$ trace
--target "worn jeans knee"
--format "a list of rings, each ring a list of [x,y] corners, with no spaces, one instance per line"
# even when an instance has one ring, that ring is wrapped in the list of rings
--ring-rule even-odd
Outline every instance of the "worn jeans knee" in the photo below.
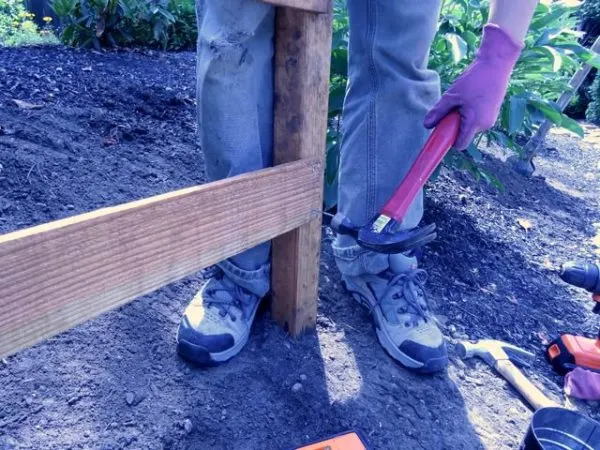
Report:
[[[423,123],[426,113],[440,97],[440,83],[438,74],[428,68],[428,55],[437,29],[441,0],[402,0],[383,2],[379,0],[347,0],[350,26],[348,84],[342,118],[343,134],[340,159],[338,201],[338,211],[357,225],[364,225],[380,210],[402,180],[418,155],[428,135]],[[359,272],[368,273],[390,267],[390,257],[358,250],[355,240],[347,236],[337,236],[333,249],[342,274],[354,275]],[[423,215],[423,194],[421,190],[409,210],[401,227],[412,228],[418,225]],[[407,257],[399,255],[391,258],[400,261]]]
[[[213,181],[268,167],[272,164],[273,108],[273,45],[274,7],[254,0],[199,0],[198,10],[197,74],[198,126],[199,136],[209,180]]]
[[[197,119],[199,142],[203,154],[208,181],[214,181],[265,168],[272,165],[273,111],[273,58],[274,8],[257,0],[196,0],[198,34],[197,49]],[[248,279],[252,279],[257,272],[265,279],[270,257],[270,243],[265,243],[236,256],[223,263],[227,267],[232,264],[240,270],[248,272]]]

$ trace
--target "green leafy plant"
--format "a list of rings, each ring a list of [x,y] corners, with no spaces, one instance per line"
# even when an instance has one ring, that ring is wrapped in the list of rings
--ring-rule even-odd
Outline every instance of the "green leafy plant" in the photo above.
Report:
[[[585,0],[582,4],[578,12],[581,23],[581,30],[586,34],[581,41],[588,46],[592,44],[596,37],[600,35],[600,0]]]
[[[197,37],[197,31],[195,5],[194,0],[169,0],[168,9],[175,19],[169,26],[167,31],[168,39],[165,48],[172,50],[195,49]]]
[[[597,73],[590,88],[591,102],[588,107],[586,113],[586,117],[590,122],[600,126],[600,77]]]
[[[67,44],[85,47],[93,46],[98,49],[105,45],[115,46],[119,43],[131,39],[129,32],[131,25],[131,18],[126,15],[132,11],[133,2],[129,0],[53,0],[51,5],[55,13],[60,17],[62,25],[61,39]]]
[[[526,39],[526,45],[516,66],[497,122],[491,130],[476,137],[467,152],[450,152],[444,161],[444,165],[471,172],[479,180],[484,180],[501,189],[501,185],[495,177],[480,167],[482,145],[498,144],[519,154],[523,151],[522,146],[544,119],[549,119],[555,124],[581,136],[584,132],[578,123],[560,111],[555,102],[561,93],[568,89],[568,80],[582,63],[586,62],[595,67],[599,67],[600,57],[579,44],[578,39],[582,34],[575,31],[577,19],[577,6],[568,6],[558,1],[540,2],[537,8]],[[470,62],[478,48],[483,27],[487,21],[489,10],[489,0],[445,0],[442,7],[438,32],[432,46],[429,66],[440,74],[443,91],[458,77]],[[335,206],[334,190],[337,183],[337,166],[339,159],[340,128],[339,123],[347,74],[347,47],[348,23],[342,2],[336,1],[334,7],[334,26],[327,148],[327,165],[325,177],[326,209]]]
[[[150,0],[147,2],[132,2],[135,9],[127,12],[132,20],[133,26],[133,35],[136,41],[142,43],[156,44],[163,48],[167,48],[169,39],[168,29],[176,21],[175,17],[169,10],[169,0]]]
[[[326,157],[324,196],[325,209],[332,209],[337,203],[338,170],[340,154],[341,136],[341,117],[348,75],[348,52],[349,24],[344,2],[340,0],[335,0],[333,6],[333,23],[329,102]]]
[[[68,45],[99,48],[107,46],[134,45],[157,47],[164,49],[182,49],[195,45],[196,31],[194,4],[193,0],[53,0],[52,7],[63,23],[61,38]]]
[[[34,15],[26,11],[22,0],[0,0],[0,46],[14,46],[29,45],[50,44],[58,42],[51,30],[49,25],[52,19],[48,17],[43,18],[47,26],[40,30],[33,20]]]
[[[489,142],[494,142],[512,149],[520,156],[523,151],[522,142],[529,140],[543,121],[548,120],[556,126],[570,131],[583,137],[583,130],[577,122],[561,111],[556,101],[562,93],[570,91],[568,82],[573,74],[585,62],[595,68],[599,68],[600,56],[580,45],[582,33],[576,31],[578,6],[566,6],[560,2],[553,2],[547,5],[541,3],[537,10],[526,42],[527,46],[515,69],[499,122],[494,130],[486,134]]]
[[[587,47],[591,47],[600,34],[600,0],[585,0],[581,5],[577,13],[579,23],[578,27],[583,33],[578,42]],[[586,111],[592,100],[590,89],[596,75],[596,70],[592,69],[583,82],[575,95],[564,111],[570,117],[575,119],[582,120],[586,118]]]

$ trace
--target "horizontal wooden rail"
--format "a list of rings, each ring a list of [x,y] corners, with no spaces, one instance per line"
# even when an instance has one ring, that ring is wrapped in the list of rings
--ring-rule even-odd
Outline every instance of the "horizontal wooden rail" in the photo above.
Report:
[[[319,158],[311,158],[114,207],[104,209],[0,236],[0,357],[7,356],[166,285],[320,217],[321,203],[322,165]]]
[[[311,12],[322,13],[327,13],[330,8],[331,0],[261,0],[262,2],[282,7],[288,7],[292,8]]]

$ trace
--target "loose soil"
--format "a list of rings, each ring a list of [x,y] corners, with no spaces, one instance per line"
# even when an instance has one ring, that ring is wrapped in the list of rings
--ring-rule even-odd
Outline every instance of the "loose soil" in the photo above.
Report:
[[[351,428],[364,433],[374,449],[517,449],[533,413],[511,387],[482,362],[458,360],[451,344],[451,363],[446,373],[430,376],[413,375],[391,360],[377,342],[369,315],[343,291],[330,251],[331,231],[324,226],[319,311],[316,330],[294,341],[272,321],[267,309],[257,320],[248,346],[230,364],[210,369],[195,368],[175,355],[174,337],[181,313],[203,281],[199,275],[182,280],[0,362],[0,448],[31,449],[287,449]],[[4,233],[103,207],[204,182],[202,153],[195,144],[194,89],[195,59],[192,53],[168,54],[152,52],[94,52],[51,48],[0,49],[0,232]],[[475,181],[471,175],[445,170],[428,190],[426,221],[439,224],[439,238],[425,253],[422,264],[429,272],[428,291],[449,342],[467,338],[501,338],[536,353],[536,362],[524,372],[556,401],[564,401],[598,419],[598,404],[572,401],[562,395],[562,378],[552,372],[542,353],[546,343],[564,330],[594,336],[599,325],[587,293],[561,283],[555,268],[568,259],[598,257],[600,221],[600,130],[586,125],[584,140],[554,131],[537,161],[538,172],[531,180],[511,172],[502,162],[508,155],[496,148],[485,150],[484,165],[495,172],[507,189],[503,193]]]

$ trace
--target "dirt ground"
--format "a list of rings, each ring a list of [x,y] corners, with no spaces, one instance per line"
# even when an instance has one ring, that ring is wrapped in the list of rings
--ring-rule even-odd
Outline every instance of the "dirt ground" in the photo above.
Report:
[[[217,368],[199,369],[180,359],[175,352],[175,333],[182,311],[202,282],[200,276],[190,277],[0,362],[0,449],[286,449],[349,429],[362,431],[374,449],[490,449],[518,448],[532,413],[510,387],[481,362],[458,360],[451,345],[451,363],[446,373],[430,376],[413,375],[392,361],[378,344],[368,315],[343,292],[329,249],[331,231],[324,227],[319,310],[316,330],[294,341],[273,323],[267,310],[258,318],[247,348],[231,363]],[[0,232],[6,232],[203,182],[203,162],[194,137],[194,55],[127,52],[105,54],[56,48],[0,49]],[[564,399],[561,377],[553,373],[543,356],[544,345],[562,331],[595,335],[599,326],[588,295],[561,282],[554,269],[567,259],[598,257],[600,242],[600,130],[587,126],[584,140],[554,131],[537,162],[539,173],[528,180],[508,170],[501,162],[509,155],[493,148],[485,153],[485,165],[496,170],[507,191],[502,193],[474,181],[470,175],[445,170],[428,192],[426,222],[435,221],[440,229],[438,240],[428,249],[422,264],[429,272],[428,290],[450,344],[459,339],[493,338],[506,340],[536,353],[536,363],[525,373],[556,400],[566,402],[598,419],[598,405]]]

